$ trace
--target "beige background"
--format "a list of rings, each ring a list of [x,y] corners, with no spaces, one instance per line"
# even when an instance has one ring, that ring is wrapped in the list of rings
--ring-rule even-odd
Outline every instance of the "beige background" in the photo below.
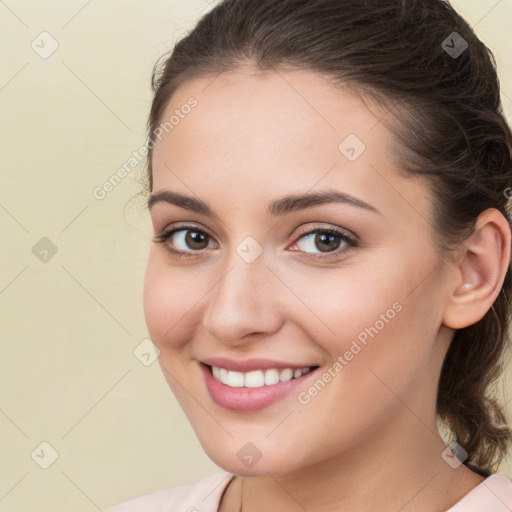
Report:
[[[192,430],[161,375],[157,362],[146,367],[132,352],[148,336],[142,311],[142,290],[146,255],[151,235],[149,220],[137,201],[139,166],[102,200],[94,199],[92,189],[102,185],[144,143],[146,118],[151,98],[149,83],[153,62],[211,6],[206,0],[118,0],[26,1],[0,0],[0,110],[1,168],[0,223],[3,239],[0,279],[1,342],[0,375],[0,512],[59,511],[93,512],[140,494],[188,482],[221,471],[204,454]],[[453,3],[496,54],[503,88],[503,102],[512,118],[511,0],[458,0]],[[47,470],[39,466],[50,461],[51,449],[40,444],[47,441],[59,455]],[[54,40],[60,46],[45,59],[38,54],[50,51]],[[512,476],[510,461],[502,470]],[[53,256],[47,240],[51,242],[58,250]],[[510,395],[510,380],[504,383]]]

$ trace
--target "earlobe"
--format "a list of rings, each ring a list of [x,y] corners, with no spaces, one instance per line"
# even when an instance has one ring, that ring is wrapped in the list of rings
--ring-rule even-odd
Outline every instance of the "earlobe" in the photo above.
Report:
[[[505,217],[496,209],[488,209],[479,216],[473,232],[461,245],[461,256],[453,270],[453,290],[448,297],[445,306],[443,317],[443,324],[453,329],[460,329],[476,323],[483,318],[492,306],[500,291],[510,264],[510,255],[511,233],[509,224]]]

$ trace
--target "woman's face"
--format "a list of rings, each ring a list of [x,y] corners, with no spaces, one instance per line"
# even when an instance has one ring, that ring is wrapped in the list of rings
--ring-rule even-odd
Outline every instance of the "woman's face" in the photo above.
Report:
[[[373,457],[386,438],[398,443],[431,435],[435,428],[435,400],[438,375],[452,332],[443,325],[443,308],[447,290],[446,267],[441,265],[430,224],[431,198],[424,183],[400,176],[394,159],[391,135],[378,120],[358,97],[330,86],[321,76],[304,71],[257,74],[244,67],[211,79],[196,79],[180,86],[165,111],[162,123],[175,116],[154,149],[151,217],[155,236],[179,227],[164,243],[151,243],[145,283],[144,308],[150,336],[160,350],[159,360],[165,376],[209,457],[218,465],[236,474],[282,474],[333,457],[349,457],[364,447]],[[212,376],[203,362],[217,363],[221,379],[233,371],[226,385]],[[318,368],[291,380],[289,369]],[[167,191],[191,198],[178,206]],[[307,200],[307,196],[319,194],[321,199]]]

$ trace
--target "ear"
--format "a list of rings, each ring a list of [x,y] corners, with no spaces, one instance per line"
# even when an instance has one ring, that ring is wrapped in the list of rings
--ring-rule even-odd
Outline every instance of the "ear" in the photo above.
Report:
[[[461,243],[460,258],[454,267],[453,278],[449,296],[446,302],[443,317],[443,323],[453,329],[460,329],[480,321],[492,306],[500,291],[510,264],[511,250],[511,229],[506,218],[497,209],[488,209],[478,217],[473,234]]]

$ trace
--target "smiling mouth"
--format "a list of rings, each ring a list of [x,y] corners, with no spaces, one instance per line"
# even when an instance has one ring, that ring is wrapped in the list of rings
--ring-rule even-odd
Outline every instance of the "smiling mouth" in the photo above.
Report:
[[[282,368],[278,369],[274,368],[242,372],[229,370],[219,367],[207,365],[203,363],[214,379],[232,388],[258,388],[272,386],[281,382],[286,382],[291,380],[298,379],[318,368],[318,366],[303,367],[299,369],[295,368]]]

